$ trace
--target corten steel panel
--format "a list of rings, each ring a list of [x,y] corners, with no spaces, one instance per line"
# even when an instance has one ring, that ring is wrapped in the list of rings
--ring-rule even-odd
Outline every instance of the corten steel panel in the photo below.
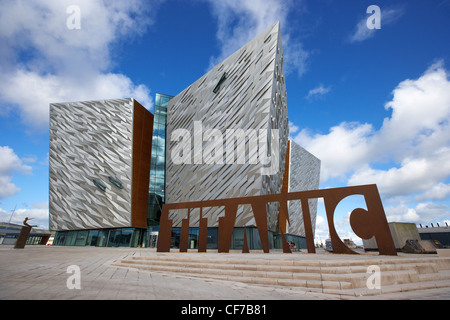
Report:
[[[278,22],[252,40],[175,97],[168,103],[167,122],[167,136],[166,203],[193,201],[280,193],[283,178],[285,155],[289,131],[280,26]],[[262,143],[279,160],[273,174],[262,173],[261,169],[267,166],[259,158],[257,163],[250,163],[248,155],[258,155],[258,146],[226,140],[227,129],[236,130],[255,130],[258,134],[261,129],[270,137],[275,129],[279,130],[279,138],[271,146],[268,139]],[[201,139],[199,127],[193,124],[201,122],[203,134],[209,129],[217,129],[223,136],[223,164],[218,163],[212,164],[205,163],[203,151],[213,144],[212,140],[202,141],[199,150],[194,141]],[[190,134],[191,164],[175,164],[171,158],[171,154],[179,141],[171,141],[172,134],[179,129],[186,129]],[[257,226],[251,211],[251,206],[237,208],[236,217],[236,227]],[[278,204],[267,204],[268,211],[267,224],[270,230],[277,231],[278,221]],[[233,161],[231,165],[227,160],[227,147],[229,142],[233,153]],[[213,208],[208,211],[208,216],[220,217],[221,210]],[[213,90],[226,72],[228,76],[215,94]],[[180,227],[182,223],[182,216],[174,217],[174,227]],[[196,212],[191,218],[198,228],[200,213]],[[218,227],[219,219],[209,219],[208,226]],[[245,163],[239,163],[236,154],[245,154]]]
[[[289,185],[290,163],[290,148],[291,142],[289,139],[286,152],[285,171],[284,169],[283,183],[281,191],[281,193],[288,193],[289,189]],[[286,211],[284,207],[280,207],[278,232],[284,234],[286,233],[286,228],[288,222],[289,224],[289,216],[288,211]]]
[[[134,101],[133,135],[133,146],[132,193],[132,226],[146,228],[147,226],[147,219],[148,199],[150,172],[153,124],[153,120],[154,116],[140,104],[136,101]]]
[[[230,244],[236,216],[237,207],[246,204],[251,204],[258,226],[258,230],[264,252],[269,252],[267,229],[264,221],[267,215],[264,204],[268,202],[286,202],[292,200],[299,200],[306,203],[308,199],[322,197],[324,200],[330,235],[334,253],[357,254],[347,247],[339,237],[334,226],[334,215],[336,207],[340,201],[351,195],[363,195],[366,201],[367,210],[356,208],[350,215],[350,224],[356,235],[364,239],[370,238],[374,236],[377,242],[380,255],[397,255],[376,184],[359,186],[306,191],[237,198],[209,200],[181,203],[163,204],[157,250],[159,252],[169,252],[170,248],[173,220],[169,219],[169,210],[188,209],[221,206],[225,206],[225,216],[219,218],[219,235],[218,244],[219,252],[229,252]],[[305,222],[307,244],[309,253],[315,253],[313,233],[311,224]]]

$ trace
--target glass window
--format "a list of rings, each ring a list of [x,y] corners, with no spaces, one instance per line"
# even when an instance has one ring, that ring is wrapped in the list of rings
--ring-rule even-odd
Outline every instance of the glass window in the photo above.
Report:
[[[135,229],[132,236],[131,240],[130,247],[139,247],[143,244],[141,243],[145,243],[143,237],[147,230]]]
[[[156,154],[152,154],[151,157],[151,165],[153,168],[154,164],[156,164],[157,158]]]
[[[106,191],[106,186],[98,180],[97,179],[93,179],[93,181],[94,185],[98,187],[98,188],[104,192]]]
[[[119,245],[120,238],[121,234],[121,231],[117,229],[113,229],[115,230],[110,230],[108,239],[108,243],[107,246],[110,247],[118,247]]]
[[[262,247],[259,235],[257,228],[248,228],[247,231],[247,235],[249,243],[249,248],[256,250],[262,249]]]
[[[165,157],[163,156],[158,155],[157,158],[157,163],[156,161],[157,167],[157,168],[161,169],[162,168],[160,167],[165,165]]]
[[[241,249],[243,248],[244,232],[244,228],[234,228],[233,233],[232,240],[231,249]]]
[[[96,246],[99,238],[99,230],[90,230],[88,236],[86,245],[89,246]]]
[[[67,234],[66,242],[65,245],[68,246],[73,246],[75,242],[76,239],[76,235],[77,231],[69,231]]]
[[[208,228],[207,231],[207,249],[218,249],[218,228]]]
[[[119,247],[130,247],[131,240],[133,233],[133,229],[122,229],[121,231],[120,229],[121,235],[119,241]]]
[[[160,116],[164,117],[164,122],[165,120],[165,118],[167,114],[167,109],[165,108],[161,108],[160,111]]]
[[[101,247],[105,247],[107,242],[109,230],[100,230],[99,233],[98,240],[96,246]]]
[[[169,97],[161,97],[160,104],[163,107],[167,107],[167,105],[170,99]]]
[[[156,177],[155,180],[156,184],[155,182],[155,187],[159,189],[158,191],[161,191],[159,190],[164,189],[164,180],[165,179],[161,178]]]
[[[58,231],[55,238],[54,244],[60,246],[64,246],[65,244],[67,233],[66,231]]]
[[[171,248],[179,248],[180,242],[180,240],[181,228],[177,227],[179,228],[172,228],[171,243]]]
[[[164,141],[165,143],[166,134],[166,130],[164,129],[165,130],[161,130],[160,134],[160,138],[161,138],[160,144]]]
[[[198,240],[199,228],[196,228],[192,227],[194,228],[189,228],[188,247],[190,249],[194,249],[198,248]]]
[[[81,230],[76,233],[75,246],[85,246],[89,230]]]
[[[158,155],[165,156],[165,153],[164,142],[161,142],[157,147],[157,152],[156,154]]]

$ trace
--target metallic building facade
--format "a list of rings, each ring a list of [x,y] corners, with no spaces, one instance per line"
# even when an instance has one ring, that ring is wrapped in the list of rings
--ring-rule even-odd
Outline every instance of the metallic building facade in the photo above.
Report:
[[[171,100],[168,105],[167,120],[167,136],[166,203],[184,202],[280,193],[282,184],[287,144],[289,132],[280,26],[277,22],[211,70]],[[255,226],[255,221],[250,206],[241,206],[237,214],[236,227]],[[278,203],[271,203],[267,206],[269,230],[276,231],[278,222]],[[223,208],[218,207],[208,209],[208,227],[218,227],[218,217],[223,214]],[[187,213],[177,209],[170,218],[174,220],[174,227],[181,227],[181,221]],[[190,215],[191,227],[198,226],[199,212],[192,209]]]
[[[147,228],[147,210],[153,115],[135,100],[130,98],[125,99],[61,103],[50,104],[50,120],[49,179],[49,226],[52,231],[133,227]]]
[[[288,192],[304,191],[309,190],[315,190],[319,189],[321,161],[313,155],[293,141],[290,141],[289,178],[289,183]],[[293,235],[305,237],[305,229],[303,221],[302,209],[300,200],[288,201],[288,207],[290,222],[286,229],[286,233]],[[312,229],[314,232],[317,212],[317,208],[318,198],[308,200],[311,219]]]
[[[123,99],[50,104],[49,193],[50,229],[59,231],[55,243],[62,245],[136,246],[145,241],[144,228],[157,233],[162,204],[276,194],[282,193],[289,133],[289,128],[280,26],[278,21],[176,96],[155,94],[155,116],[133,99]],[[320,161],[295,143],[291,142],[289,155],[289,192],[316,189],[319,183]],[[243,205],[238,208],[232,242],[232,248],[242,247],[245,226],[251,249],[260,246],[255,219],[250,205]],[[288,207],[291,224],[286,228],[286,234],[296,239],[305,236],[301,205],[293,200]],[[224,213],[224,207],[203,208],[203,215],[208,217],[208,248],[217,248],[218,220]],[[266,205],[268,230],[276,239],[279,228],[279,202],[271,202]],[[189,214],[189,242],[195,246],[199,228],[200,210],[194,207]],[[172,238],[177,238],[188,210],[175,210],[169,214],[174,229]],[[309,202],[313,228],[317,210],[317,199]]]

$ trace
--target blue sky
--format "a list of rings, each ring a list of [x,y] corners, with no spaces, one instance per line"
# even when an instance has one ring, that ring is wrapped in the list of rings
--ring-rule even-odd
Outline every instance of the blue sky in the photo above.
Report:
[[[450,0],[368,1],[363,0],[219,1],[206,0],[110,1],[52,1],[48,0],[24,1],[3,0],[0,5],[0,127],[0,221],[8,221],[14,208],[13,222],[21,222],[25,216],[33,216],[41,227],[48,227],[48,105],[54,102],[134,97],[152,111],[155,92],[176,95],[219,62],[279,19],[282,32],[291,138],[322,160],[321,188],[374,183],[378,185],[388,220],[426,224],[450,222],[450,83],[448,77],[450,61]],[[363,203],[357,197],[343,203],[335,219],[341,237],[355,237],[348,226],[348,213]],[[377,5],[381,11],[381,29],[367,29],[366,22],[372,15],[366,11],[370,5]],[[80,8],[80,29],[69,29],[66,22],[73,12],[65,12],[71,4]],[[327,237],[326,221],[320,208],[316,233],[322,241]]]

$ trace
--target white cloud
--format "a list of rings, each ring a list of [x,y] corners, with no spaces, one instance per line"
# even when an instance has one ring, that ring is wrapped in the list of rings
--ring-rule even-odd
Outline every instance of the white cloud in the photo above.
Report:
[[[149,89],[143,85],[134,85],[132,81],[125,75],[119,74],[95,72],[87,79],[80,81],[70,75],[62,74],[55,75],[51,74],[41,75],[35,72],[20,69],[8,75],[10,80],[5,80],[1,90],[2,98],[6,101],[18,105],[21,111],[21,115],[24,122],[34,128],[47,128],[49,115],[49,103],[58,102],[110,99],[125,97],[132,97],[139,101],[143,105],[148,107],[152,105],[152,100],[149,95],[150,93]],[[7,76],[0,76],[1,79]],[[28,94],[21,94],[26,91]]]
[[[309,62],[310,52],[305,49],[302,43],[291,41],[289,35],[283,36],[283,48],[284,62],[285,60],[284,66],[285,74],[288,75],[294,72],[300,77],[307,71]]]
[[[299,127],[295,125],[295,124],[290,121],[289,122],[289,129],[290,139],[292,139],[291,135],[297,132],[298,132],[299,128]]]
[[[322,182],[334,177],[347,178],[349,184],[377,183],[381,192],[390,196],[410,194],[417,192],[428,192],[447,179],[450,175],[450,122],[450,83],[447,72],[443,66],[443,62],[432,65],[419,79],[402,81],[394,90],[392,100],[386,104],[386,108],[392,110],[392,115],[384,120],[382,127],[377,131],[370,124],[352,123],[343,123],[331,128],[328,134],[311,134],[305,129],[295,136],[294,140],[322,160]],[[373,169],[373,164],[385,165],[390,162],[394,164],[388,169]]]
[[[149,89],[143,85],[134,84],[126,75],[109,72],[114,64],[114,57],[111,49],[113,44],[141,35],[153,22],[154,8],[149,6],[145,1],[112,1],[68,0],[60,1],[40,0],[24,2],[6,0],[0,3],[0,39],[4,48],[0,50],[0,80],[3,84],[0,89],[0,98],[2,102],[3,115],[16,106],[24,122],[32,129],[45,129],[48,124],[48,111],[49,103],[56,102],[129,97],[134,97],[148,108],[152,107],[152,100],[149,95]],[[80,7],[81,29],[72,31],[67,28],[66,21],[69,16],[66,12],[68,5],[76,5]],[[156,7],[161,1],[154,1],[151,5]]]
[[[43,208],[21,209],[16,209],[13,213],[13,211],[8,212],[0,207],[0,221],[8,222],[11,217],[11,223],[22,225],[25,218],[27,217],[33,219],[29,223],[33,225],[37,225],[39,229],[48,229],[49,212],[48,208]]]
[[[385,207],[385,211],[388,222],[409,222],[416,223],[420,221],[420,218],[414,208],[409,208],[406,204],[402,203],[402,204],[395,206],[393,206]]]
[[[285,63],[284,67],[286,75],[295,71],[300,77],[306,70],[309,54],[300,42],[294,40],[290,34],[285,32],[288,28],[288,23],[287,19],[288,13],[294,6],[299,6],[299,1],[273,0],[242,0],[240,1],[228,0],[217,1],[213,0],[207,0],[211,6],[213,14],[217,19],[218,23],[218,29],[216,35],[220,45],[220,54],[216,57],[210,59],[210,68],[226,58],[277,21],[280,21],[283,38],[284,57]]]
[[[372,14],[368,14],[360,20],[357,24],[353,33],[349,36],[348,40],[353,43],[354,42],[361,42],[370,38],[374,36],[378,30],[376,29],[369,29],[367,26],[367,19],[372,16]],[[390,8],[386,9],[381,6],[381,14],[380,12],[381,20],[381,29],[385,26],[393,23],[399,19],[403,14],[404,10],[399,8]]]
[[[432,200],[436,200],[441,201],[446,199],[450,197],[450,184],[439,183],[433,186],[433,187],[422,194],[416,197],[416,201]]]
[[[441,60],[426,70],[420,77],[403,81],[392,91],[392,99],[384,106],[393,113],[383,121],[381,128],[375,130],[371,124],[354,122],[350,123],[345,122],[333,127],[325,134],[314,134],[305,129],[294,135],[294,140],[322,160],[321,181],[330,183],[330,179],[339,178],[349,185],[376,184],[385,202],[392,205],[384,208],[389,222],[411,222],[415,223],[444,222],[448,220],[450,215],[450,207],[448,203],[430,202],[428,201],[449,201],[450,187],[448,181],[450,174],[450,99],[450,80]],[[338,228],[343,236],[347,231],[343,228]]]
[[[325,217],[325,213],[321,213],[319,209],[317,214],[316,217],[316,221],[314,233],[314,239],[315,243],[325,243],[325,240],[330,237],[329,236],[329,232],[328,225],[327,221]]]
[[[434,222],[444,221],[449,218],[450,212],[450,206],[445,204],[441,204],[429,202],[419,203],[413,208],[408,207],[404,202],[396,206],[385,207],[385,211],[387,218],[388,222],[403,222],[420,223],[424,224]]]
[[[12,149],[7,146],[0,146],[0,199],[8,197],[14,195],[20,191],[19,187],[12,183],[12,177],[14,172],[19,172],[25,174],[31,174],[32,170],[30,166],[24,164],[22,160],[16,155]]]
[[[337,126],[331,128],[329,134],[310,134],[307,129],[303,129],[294,137],[294,141],[303,147],[321,160],[321,181],[324,182],[331,178],[340,178],[345,177],[348,172],[357,168],[361,168],[367,165],[369,158],[370,140],[374,131],[372,126],[369,124],[351,123],[345,122]]]
[[[331,91],[331,86],[325,87],[322,84],[317,87],[309,91],[306,97],[307,99],[311,99],[317,97],[321,97],[325,95]]]
[[[446,160],[450,158],[450,149],[444,153],[435,155],[435,157],[425,158],[417,158],[413,159],[407,158],[403,160],[399,168],[392,168],[385,170],[377,170],[370,168],[359,171],[352,175],[347,183],[350,185],[358,185],[372,183],[376,183],[384,194],[393,195],[401,195],[410,194],[418,192],[424,192],[428,190],[441,180],[446,178],[450,173],[450,163]]]

